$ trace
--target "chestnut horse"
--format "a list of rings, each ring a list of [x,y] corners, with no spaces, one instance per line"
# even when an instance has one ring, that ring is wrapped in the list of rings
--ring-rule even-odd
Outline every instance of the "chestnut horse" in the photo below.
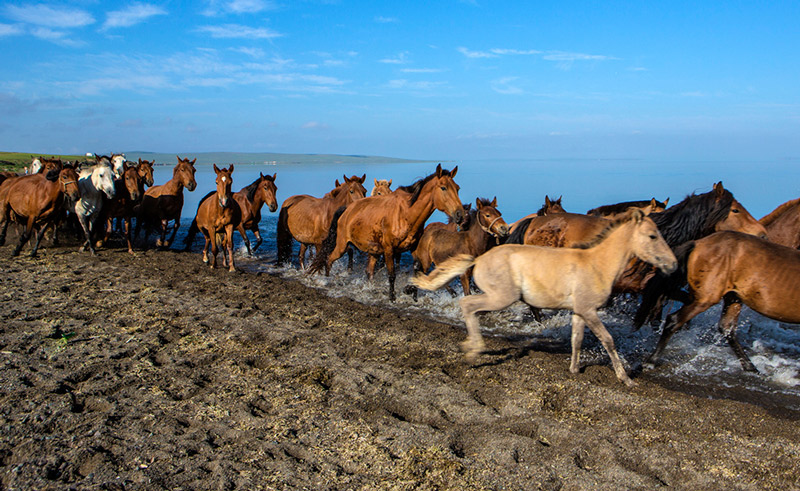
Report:
[[[782,322],[800,324],[800,251],[737,232],[726,231],[716,233],[686,244],[678,252],[688,283],[691,301],[676,312],[669,315],[657,346],[650,358],[651,363],[657,361],[672,335],[693,318],[722,300],[724,305],[718,327],[738,357],[744,370],[757,371],[736,337],[737,322],[743,304],[765,316]]]
[[[467,254],[474,257],[480,256],[491,247],[492,238],[496,241],[508,235],[508,226],[497,209],[497,202],[496,197],[491,201],[480,198],[476,199],[476,209],[469,212],[465,221],[467,225],[462,227],[463,231],[453,231],[438,225],[445,225],[436,222],[426,226],[416,248],[412,253],[414,260],[414,267],[416,271],[428,272],[432,264],[440,264],[450,257],[460,254]],[[471,294],[470,287],[471,271],[467,270],[460,278],[464,295]],[[412,293],[416,299],[417,292],[415,288]]]
[[[212,256],[210,267],[213,269],[217,267],[218,242],[217,238],[218,234],[225,234],[222,242],[224,249],[223,258],[227,252],[227,262],[230,272],[234,272],[235,268],[233,252],[233,232],[240,225],[242,213],[238,202],[233,198],[232,187],[232,175],[234,168],[233,163],[226,169],[220,169],[214,164],[213,168],[216,174],[216,191],[212,197],[200,203],[194,222],[199,230],[203,233],[205,240],[203,251],[203,262],[209,264],[208,251],[210,244]]]
[[[123,174],[122,179],[115,181],[115,199],[108,200],[103,207],[103,216],[106,227],[104,237],[97,243],[98,248],[108,241],[113,229],[113,219],[118,218],[122,220],[129,253],[134,254],[131,239],[131,224],[135,206],[140,202],[144,194],[144,180],[139,170],[140,164],[136,166],[128,166],[126,162],[123,167]]]
[[[0,233],[0,246],[4,245],[8,225],[11,220],[20,222],[25,220],[25,228],[12,255],[17,256],[24,245],[30,238],[35,226],[39,228],[30,256],[35,258],[43,235],[48,226],[53,225],[60,216],[65,204],[65,197],[75,203],[80,197],[80,191],[78,185],[78,176],[74,168],[70,166],[64,166],[55,179],[49,179],[45,173],[34,174],[16,179],[0,189],[0,219],[2,226]]]
[[[160,237],[156,243],[157,247],[169,247],[173,240],[180,225],[180,217],[183,205],[183,190],[185,186],[190,192],[196,188],[195,171],[194,165],[196,158],[191,161],[177,157],[178,162],[173,170],[173,178],[164,184],[150,187],[145,193],[141,203],[136,209],[137,221],[135,236],[137,238],[143,224],[145,228],[145,244],[153,223],[158,223],[160,227]],[[172,233],[169,241],[165,240],[170,219],[174,222]]]
[[[549,196],[545,195],[545,204],[535,213],[530,214],[510,224],[509,229],[509,233],[513,233],[517,228],[520,225],[524,223],[528,220],[539,216],[543,216],[551,214],[565,213],[565,209],[561,206],[562,196],[561,196],[556,200],[550,200]]]
[[[520,299],[535,308],[569,309],[573,311],[571,340],[572,348],[570,371],[575,374],[580,370],[580,351],[586,325],[596,335],[606,349],[618,379],[628,385],[636,385],[626,373],[615,348],[613,339],[598,317],[597,310],[607,302],[617,277],[627,266],[631,258],[635,257],[667,272],[675,271],[677,261],[670,248],[661,236],[654,222],[637,209],[629,219],[612,222],[592,240],[578,248],[555,248],[508,244],[495,247],[477,258],[467,255],[456,256],[440,265],[429,275],[416,276],[411,282],[420,288],[432,291],[443,286],[456,276],[474,266],[474,281],[484,293],[463,297],[460,302],[469,337],[462,345],[469,362],[473,363],[485,348],[476,313],[503,309]]]
[[[392,183],[392,179],[386,180],[382,180],[374,179],[374,186],[370,193],[370,196],[378,196],[390,194],[392,191],[390,187]]]
[[[768,240],[781,245],[797,249],[800,245],[800,197],[786,202],[780,205],[774,210],[758,221],[766,228]]]
[[[153,175],[154,171],[153,166],[156,161],[149,161],[139,158],[138,163],[134,165],[139,175],[142,179],[144,186],[149,187],[153,186],[154,182],[154,177]]]
[[[327,276],[333,262],[341,257],[351,244],[369,255],[366,271],[368,278],[372,279],[378,257],[384,257],[388,275],[390,300],[395,301],[395,255],[415,248],[423,230],[424,223],[436,209],[450,215],[456,223],[462,223],[464,216],[462,204],[458,196],[458,186],[454,181],[458,166],[449,172],[439,164],[434,173],[408,186],[399,187],[395,192],[384,196],[373,196],[355,202],[346,208],[338,210],[332,221],[329,233],[308,272],[312,274],[324,268]]]
[[[296,240],[300,243],[299,262],[301,269],[305,269],[305,253],[308,246],[314,245],[318,254],[331,226],[331,222],[335,213],[339,208],[350,204],[365,197],[366,191],[363,185],[366,175],[361,177],[353,176],[349,178],[343,175],[344,182],[335,181],[335,188],[321,198],[316,198],[309,195],[295,195],[288,198],[282,204],[278,220],[276,237],[277,243],[277,260],[279,264],[289,261],[291,253],[292,239]]]

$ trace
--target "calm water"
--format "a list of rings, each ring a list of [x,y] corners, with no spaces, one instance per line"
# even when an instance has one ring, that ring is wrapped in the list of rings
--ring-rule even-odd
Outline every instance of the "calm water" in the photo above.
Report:
[[[762,162],[685,162],[625,160],[529,160],[525,161],[468,161],[443,164],[448,170],[457,164],[461,201],[473,203],[476,197],[498,197],[498,206],[508,223],[537,210],[543,204],[545,193],[554,199],[561,195],[567,211],[583,212],[598,205],[653,197],[675,204],[691,193],[705,193],[719,180],[758,219],[783,202],[800,196],[800,190],[796,186],[800,172],[800,160]],[[719,305],[703,314],[672,339],[663,365],[646,372],[649,376],[697,390],[701,394],[750,400],[771,407],[800,411],[800,331],[763,317],[745,308],[740,321],[739,337],[761,374],[743,373],[739,363],[716,328],[720,310]],[[433,172],[437,163],[350,165],[237,165],[234,174],[234,190],[253,182],[260,172],[277,175],[278,203],[295,194],[324,195],[342,175],[367,175],[366,188],[371,191],[373,179],[393,179],[393,186],[406,185]],[[235,237],[242,268],[277,273],[326,291],[333,296],[346,295],[367,304],[387,304],[385,268],[379,271],[373,283],[366,281],[361,263],[349,275],[339,260],[330,277],[307,276],[292,268],[274,268],[276,215],[265,209],[261,227],[265,242],[254,259],[246,259],[239,236]],[[569,345],[569,314],[554,312],[542,325],[529,319],[523,304],[516,304],[504,312],[485,314],[480,321],[485,333],[553,340]],[[628,298],[601,316],[614,335],[621,353],[634,369],[654,347],[658,334],[648,327],[635,332],[629,323],[637,300]],[[401,293],[394,307],[463,326],[457,301],[444,292],[425,295],[416,303]],[[213,189],[214,173],[210,166],[199,166],[196,176],[198,187],[193,193],[185,193],[184,220],[188,226],[200,198]],[[586,337],[583,362],[607,363],[607,356],[592,335]],[[398,274],[397,292],[407,284],[411,256],[405,254]],[[155,181],[161,184],[171,177],[171,166],[157,166]],[[444,220],[444,215],[437,212],[431,220]],[[198,251],[202,242],[198,240],[194,247]],[[565,368],[569,357],[565,351]]]

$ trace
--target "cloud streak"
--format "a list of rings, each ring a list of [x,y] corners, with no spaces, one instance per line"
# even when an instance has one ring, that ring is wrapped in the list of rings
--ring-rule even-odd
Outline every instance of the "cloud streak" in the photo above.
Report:
[[[8,17],[19,22],[58,29],[83,27],[95,23],[94,17],[88,12],[84,10],[75,8],[62,8],[52,7],[42,4],[24,6],[8,5],[3,9]]]
[[[106,20],[102,27],[103,31],[104,30],[120,27],[129,27],[145,21],[152,17],[160,15],[166,15],[167,11],[158,6],[136,2],[123,9],[109,12],[108,11]]]
[[[216,26],[200,26],[197,31],[208,34],[214,38],[245,39],[275,39],[283,35],[268,28],[255,28],[247,26],[235,24],[227,24]]]

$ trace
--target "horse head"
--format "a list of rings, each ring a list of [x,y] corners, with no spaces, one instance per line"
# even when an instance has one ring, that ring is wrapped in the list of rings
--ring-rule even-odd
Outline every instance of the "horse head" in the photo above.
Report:
[[[464,219],[463,205],[458,195],[459,187],[453,179],[458,171],[458,165],[451,171],[444,169],[438,164],[435,174],[431,176],[430,184],[433,194],[433,201],[434,207],[452,217],[456,224],[460,224]]]
[[[226,169],[220,169],[214,163],[213,168],[216,174],[216,194],[220,207],[225,208],[230,200],[232,199],[232,174],[234,170],[234,165],[232,164]]]
[[[109,199],[113,199],[115,195],[114,174],[111,169],[111,168],[105,165],[96,165],[92,170],[91,177],[91,181],[94,188],[103,192]]]
[[[391,194],[391,189],[390,187],[392,183],[392,179],[386,180],[380,180],[374,179],[374,186],[369,196],[379,196]]]
[[[261,194],[261,199],[269,208],[270,212],[275,212],[278,207],[276,194],[277,190],[277,186],[275,184],[276,173],[271,176],[266,176],[260,173],[260,177],[261,179],[258,186],[258,190]]]
[[[196,170],[193,164],[196,162],[196,158],[191,161],[187,158],[183,159],[176,155],[178,162],[173,171],[173,178],[178,179],[180,183],[190,191],[194,191],[197,185],[195,178],[195,174]]]
[[[126,160],[124,154],[113,154],[110,158],[110,165],[113,171],[115,180],[121,178],[124,171],[123,165]]]
[[[477,222],[484,231],[496,238],[509,236],[509,229],[507,223],[503,220],[502,215],[497,208],[497,201],[495,196],[491,202],[485,199],[479,198],[476,199]]]
[[[714,231],[735,231],[763,238],[767,238],[767,233],[765,227],[757,220],[731,195],[731,199],[729,210],[726,216],[715,224]],[[724,189],[721,181],[714,185],[713,189],[717,197],[717,200],[723,200],[726,193],[730,194],[730,192]]]
[[[31,163],[29,167],[29,173],[32,174],[36,174],[42,171],[43,167],[42,160],[41,162],[42,157],[33,157],[32,155],[31,160],[32,158]]]
[[[677,260],[672,250],[661,235],[655,222],[644,214],[640,209],[636,208],[631,211],[627,222],[633,223],[632,244],[632,249],[635,256],[644,261],[655,266],[668,275],[677,269]]]
[[[39,171],[44,173],[47,180],[51,181],[55,181],[59,179],[59,173],[63,170],[64,166],[61,159],[53,158],[50,159],[46,158],[39,158],[43,168]]]
[[[139,158],[136,167],[137,172],[139,176],[143,179],[143,184],[149,187],[154,185],[153,169],[154,161],[149,161]]]
[[[127,190],[131,200],[135,202],[139,201],[142,187],[141,185],[143,180],[138,171],[138,166],[129,166],[125,162],[124,167],[122,180],[125,188]]]
[[[550,214],[561,213],[566,213],[565,209],[562,206],[561,202],[563,196],[559,196],[558,200],[551,200],[547,194],[545,197],[545,202],[541,209],[536,214],[540,216],[545,216]]]
[[[341,187],[347,192],[345,199],[348,204],[358,199],[364,198],[366,195],[366,189],[363,185],[366,178],[366,173],[362,177],[352,176],[349,178],[343,174],[344,182],[336,186]],[[338,184],[338,179],[336,181]]]
[[[73,203],[77,202],[81,197],[78,185],[78,175],[75,169],[71,165],[63,168],[59,171],[57,179],[64,195]]]

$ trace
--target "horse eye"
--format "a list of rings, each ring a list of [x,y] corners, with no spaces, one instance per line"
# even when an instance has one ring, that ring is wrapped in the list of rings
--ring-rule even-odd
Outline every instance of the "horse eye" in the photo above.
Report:
[[[731,212],[734,213],[738,213],[741,211],[737,209],[731,209]]]
[[[446,187],[444,186],[442,186],[441,189],[442,191],[446,191]]]
[[[655,235],[650,235],[650,239],[652,240],[656,240],[657,238],[657,236]]]

